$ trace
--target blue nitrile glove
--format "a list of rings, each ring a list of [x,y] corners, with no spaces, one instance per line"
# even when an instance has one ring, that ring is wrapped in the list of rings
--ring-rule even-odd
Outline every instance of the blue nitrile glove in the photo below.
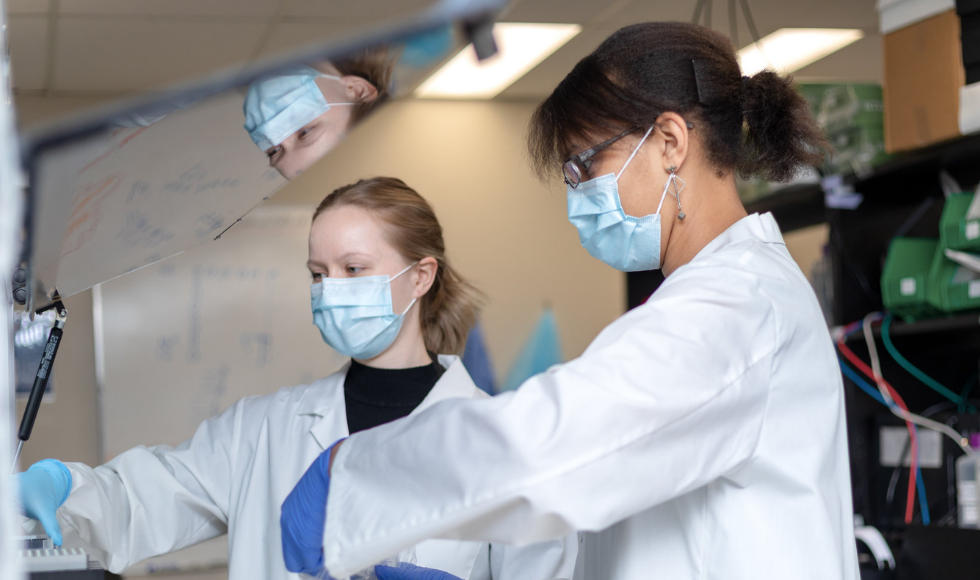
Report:
[[[19,495],[22,511],[28,517],[40,521],[45,531],[56,546],[62,546],[62,533],[56,517],[56,510],[67,500],[72,488],[72,476],[67,467],[61,462],[55,459],[46,459],[32,465],[27,471],[16,475],[20,491]]]
[[[379,580],[461,580],[460,578],[441,570],[429,568],[421,567],[408,563],[400,563],[394,567],[382,565],[375,566],[375,572]]]
[[[322,546],[329,486],[329,462],[332,449],[337,445],[338,441],[325,450],[310,466],[283,503],[280,520],[284,561],[288,570],[295,573],[302,573],[320,578],[329,578],[324,568]]]

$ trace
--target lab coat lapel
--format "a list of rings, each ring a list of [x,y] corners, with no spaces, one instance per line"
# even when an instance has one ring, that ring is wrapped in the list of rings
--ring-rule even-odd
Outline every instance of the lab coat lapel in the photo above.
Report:
[[[318,417],[309,431],[322,450],[326,449],[340,438],[349,436],[349,429],[346,418],[346,410],[343,384],[351,364],[347,363],[342,369],[322,380],[322,387],[310,390],[307,395],[309,401],[304,400],[299,415],[313,415]]]
[[[344,394],[344,382],[350,365],[349,363],[341,369],[323,380],[317,389],[311,389],[297,414],[317,416],[317,419],[311,428],[310,433],[323,451],[340,438],[347,437],[350,433],[346,418],[346,406]],[[479,398],[488,396],[475,385],[458,356],[446,355],[439,355],[439,362],[446,370],[429,393],[411,414],[415,414],[442,400],[454,398]]]
[[[438,355],[438,361],[446,370],[420,404],[412,411],[411,415],[417,414],[438,402],[446,399],[459,398],[480,398],[487,395],[477,387],[463,365],[459,357],[452,355]]]

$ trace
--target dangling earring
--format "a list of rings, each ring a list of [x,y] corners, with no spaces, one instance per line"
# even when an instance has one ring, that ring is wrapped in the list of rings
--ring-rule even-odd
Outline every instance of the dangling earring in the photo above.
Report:
[[[683,221],[686,216],[682,210],[679,196],[686,186],[686,182],[676,175],[677,166],[671,166],[668,170],[670,174],[665,185],[665,191],[670,193],[677,199],[678,209],[678,219]],[[673,186],[673,191],[670,191],[671,185]],[[678,181],[680,185],[678,188]]]

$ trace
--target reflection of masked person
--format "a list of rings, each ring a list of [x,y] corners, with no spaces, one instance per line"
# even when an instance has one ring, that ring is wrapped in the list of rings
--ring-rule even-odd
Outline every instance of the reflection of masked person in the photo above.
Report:
[[[288,180],[300,173],[333,148],[340,141],[354,117],[357,107],[377,102],[380,93],[373,84],[361,76],[333,74],[302,65],[284,74],[263,79],[250,85],[244,104],[245,127],[254,143],[269,156],[271,164]]]

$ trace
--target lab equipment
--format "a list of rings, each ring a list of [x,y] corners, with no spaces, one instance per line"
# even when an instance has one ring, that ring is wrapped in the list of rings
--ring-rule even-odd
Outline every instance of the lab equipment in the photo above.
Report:
[[[90,567],[87,553],[82,549],[76,548],[60,549],[39,549],[21,550],[18,555],[20,559],[21,568],[26,572],[44,572],[78,570],[86,570]]]
[[[956,475],[957,521],[959,527],[975,529],[980,528],[980,489],[978,480],[980,465],[980,438],[975,433],[970,441],[973,451],[958,458],[955,465]]]
[[[63,335],[63,329],[68,315],[62,302],[60,300],[38,310],[38,314],[52,309],[56,316],[54,326],[50,331],[28,400],[18,433],[18,444],[12,461],[11,472],[15,469],[24,443],[30,438],[34,425]]]
[[[49,548],[27,549],[17,551],[17,564],[27,575],[27,580],[105,580],[106,574],[99,562],[91,558],[85,550],[80,548]]]
[[[415,262],[393,276],[369,276],[353,278],[324,278],[311,286],[311,303],[314,324],[318,327],[324,342],[343,355],[358,359],[371,359],[387,349],[397,337],[406,314],[417,301],[414,297],[401,314],[394,314],[392,305],[391,282],[415,266]]]
[[[929,273],[940,241],[930,238],[896,237],[890,243],[881,277],[881,287],[883,304],[890,311],[909,322],[939,314],[939,310],[930,304],[927,297],[929,282]]]
[[[621,271],[629,272],[659,269],[661,249],[661,221],[660,212],[670,187],[676,180],[673,171],[665,186],[656,214],[645,216],[627,216],[622,208],[618,188],[618,180],[635,156],[653,129],[652,125],[646,132],[617,175],[612,173],[577,183],[567,182],[568,219],[578,230],[580,243],[592,256]]]
[[[962,250],[968,250],[974,248],[980,248],[980,209],[974,204],[975,194],[971,193],[959,193],[951,195],[946,198],[940,220],[940,238],[943,248]]]
[[[975,270],[971,267],[965,266],[947,257],[941,242],[936,251],[930,268],[927,297],[930,304],[941,311],[946,313],[972,309],[980,307],[980,271]]]
[[[21,506],[27,516],[40,522],[56,547],[62,545],[61,529],[56,516],[57,509],[67,500],[72,488],[72,476],[67,467],[56,459],[46,459],[34,464],[25,472],[17,474]]]

